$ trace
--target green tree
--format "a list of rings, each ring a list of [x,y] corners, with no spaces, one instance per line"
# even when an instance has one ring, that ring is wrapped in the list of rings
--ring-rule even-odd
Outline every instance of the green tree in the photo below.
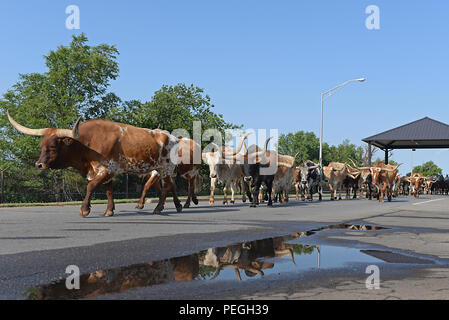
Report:
[[[442,169],[437,166],[433,161],[429,161],[421,165],[415,166],[413,169],[413,173],[421,173],[425,176],[440,176],[442,173]]]
[[[118,105],[121,101],[114,93],[107,92],[110,82],[118,77],[117,49],[113,46],[102,44],[95,46],[88,45],[86,35],[73,36],[70,46],[60,46],[44,57],[47,72],[41,73],[20,74],[16,84],[4,94],[0,102],[0,166],[10,165],[7,176],[17,173],[8,183],[10,191],[27,196],[41,192],[59,194],[64,192],[68,195],[67,188],[76,189],[77,184],[83,183],[83,179],[69,170],[45,171],[39,171],[32,169],[40,153],[39,138],[24,135],[16,131],[10,124],[6,116],[6,110],[20,123],[31,128],[44,128],[48,127],[71,128],[78,117],[82,115],[84,120],[97,117],[103,117],[111,107]],[[44,201],[46,197],[41,194],[37,197]]]

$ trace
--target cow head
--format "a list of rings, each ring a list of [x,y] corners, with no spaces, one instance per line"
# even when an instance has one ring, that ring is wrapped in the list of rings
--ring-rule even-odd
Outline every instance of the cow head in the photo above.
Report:
[[[41,150],[41,154],[35,165],[37,169],[57,169],[67,167],[67,162],[65,157],[68,153],[70,147],[74,141],[79,138],[79,133],[78,129],[81,118],[80,116],[71,130],[65,129],[43,128],[45,129],[31,129],[23,126],[16,122],[7,111],[7,115],[10,122],[18,131],[24,134],[34,136],[42,136],[43,138],[40,143]]]
[[[265,142],[264,149],[259,149],[256,151],[248,154],[248,149],[245,148],[245,154],[243,158],[242,170],[245,182],[249,183],[253,182],[260,173],[260,168],[269,166],[270,155],[272,155],[267,149],[268,144],[272,137],[269,137]]]
[[[307,186],[308,186],[311,175],[316,169],[320,168],[320,166],[318,165],[316,165],[312,162],[308,160],[305,164],[299,167],[301,180],[301,184],[306,187]]]
[[[225,160],[231,160],[235,162],[237,154],[240,151],[247,136],[251,134],[250,132],[244,136],[242,138],[237,149],[235,150],[230,150],[224,146],[220,147],[214,143],[211,143],[214,147],[216,151],[212,152],[203,152],[202,157],[203,161],[209,165],[210,178],[217,178],[217,174],[219,166],[226,163]]]

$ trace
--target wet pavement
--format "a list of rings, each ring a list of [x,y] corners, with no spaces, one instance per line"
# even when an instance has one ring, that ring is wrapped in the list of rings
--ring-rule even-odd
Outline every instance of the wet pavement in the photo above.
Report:
[[[272,298],[281,297],[294,299],[308,296],[309,291],[320,290],[316,296],[345,299],[358,299],[368,292],[364,284],[367,266],[374,265],[380,267],[383,284],[398,281],[397,287],[406,283],[399,279],[412,278],[414,282],[432,283],[435,275],[444,275],[449,264],[446,255],[447,241],[439,237],[446,232],[446,216],[444,209],[449,202],[447,198],[435,199],[423,208],[425,199],[416,201],[405,198],[386,206],[366,200],[334,202],[326,201],[308,204],[293,201],[284,207],[250,209],[245,206],[223,206],[194,208],[190,213],[153,216],[142,213],[121,212],[111,219],[94,216],[80,221],[68,214],[74,207],[44,210],[30,214],[30,208],[0,213],[2,230],[0,236],[5,254],[0,255],[0,299],[80,299],[89,298],[112,299],[120,298],[147,299]],[[65,268],[69,264],[77,265],[81,271],[80,290],[67,290]],[[344,290],[329,287],[329,283],[355,283],[358,295],[352,296]],[[443,280],[433,284],[440,298],[447,298]],[[169,234],[150,237],[141,228],[153,231],[155,226]],[[427,238],[424,246],[407,247],[413,238]],[[50,225],[33,226],[32,221],[38,222],[41,217]],[[7,226],[29,232],[17,233],[7,232]],[[417,226],[410,217],[428,221]],[[334,208],[333,213],[341,217],[330,217],[331,212],[319,213]],[[137,229],[135,233],[125,234],[129,227]],[[91,241],[90,245],[79,245],[80,241]],[[379,224],[383,219],[395,223]],[[114,237],[114,230],[117,241],[110,241],[108,237]],[[176,232],[181,224],[184,232]],[[42,229],[53,230],[43,234]],[[410,294],[410,290],[404,290],[404,295]],[[339,222],[328,224],[323,221]]]

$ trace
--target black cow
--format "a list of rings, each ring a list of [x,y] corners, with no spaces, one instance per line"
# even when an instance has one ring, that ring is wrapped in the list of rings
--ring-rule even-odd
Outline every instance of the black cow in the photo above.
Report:
[[[313,194],[318,192],[319,196],[319,201],[323,200],[322,199],[322,182],[321,178],[322,174],[320,166],[309,160],[307,160],[302,166],[296,167],[300,170],[298,172],[300,177],[297,178],[297,180],[302,182],[300,187],[303,198],[307,194],[308,200],[313,201]]]
[[[251,184],[252,192],[252,201],[249,207],[256,207],[259,203],[258,194],[263,182],[266,185],[268,194],[268,206],[272,206],[272,196],[273,182],[277,167],[277,155],[266,150],[270,137],[266,140],[264,149],[251,153],[246,153],[243,158],[243,164],[241,164],[245,183]]]

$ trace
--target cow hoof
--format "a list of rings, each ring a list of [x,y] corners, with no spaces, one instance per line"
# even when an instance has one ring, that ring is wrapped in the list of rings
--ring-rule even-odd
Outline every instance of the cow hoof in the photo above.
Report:
[[[231,204],[235,204],[235,201],[233,200],[230,201]]]
[[[228,204],[227,200],[224,200],[223,203],[223,205],[227,205]]]
[[[80,215],[83,217],[87,217],[90,213],[90,210],[88,210],[86,211],[81,209],[80,211]]]
[[[241,200],[243,201],[241,202],[245,203],[246,202],[246,198]]]
[[[273,207],[273,204],[272,203],[268,203],[267,206],[268,207]]]
[[[143,209],[144,208],[144,204],[140,204],[138,203],[135,208],[138,209]]]
[[[114,214],[113,210],[106,210],[103,215],[107,217],[113,216]]]
[[[195,205],[198,205],[199,202],[197,198],[196,197],[192,197],[192,200]]]
[[[214,200],[209,200],[209,204],[212,205],[214,204]]]
[[[183,209],[182,205],[177,205],[176,208],[176,210],[178,213],[182,212],[182,207]]]

